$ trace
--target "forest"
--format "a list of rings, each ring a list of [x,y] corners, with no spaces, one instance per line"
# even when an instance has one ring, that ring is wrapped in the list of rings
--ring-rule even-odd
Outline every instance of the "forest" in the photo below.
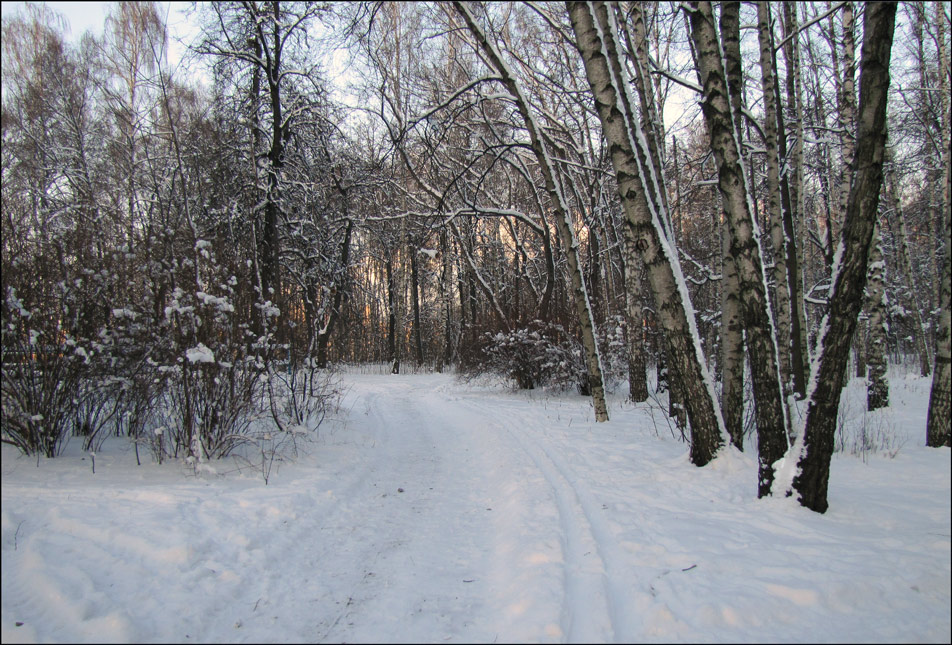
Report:
[[[923,445],[950,446],[950,7],[945,2],[249,2],[196,3],[189,14],[196,33],[183,60],[170,62],[165,10],[155,2],[113,2],[103,34],[68,40],[64,19],[42,4],[2,20],[2,440],[27,455],[55,457],[71,435],[91,450],[118,433],[156,461],[182,459],[199,464],[228,456],[268,424],[268,433],[300,433],[322,418],[334,393],[329,376],[335,366],[385,362],[395,378],[409,370],[504,376],[520,389],[563,387],[590,398],[595,421],[610,419],[605,391],[623,386],[635,404],[661,392],[698,468],[730,446],[757,455],[759,497],[793,495],[807,508],[824,513],[841,391],[849,377],[866,377],[868,411],[889,406],[889,365],[933,379]],[[346,74],[331,74],[330,54],[346,57]]]

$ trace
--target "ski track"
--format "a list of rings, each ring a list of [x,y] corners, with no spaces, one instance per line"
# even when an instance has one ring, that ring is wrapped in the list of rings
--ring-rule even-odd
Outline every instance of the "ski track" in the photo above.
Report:
[[[914,623],[920,594],[948,598],[947,569],[929,567],[927,557],[890,533],[894,522],[913,522],[933,531],[936,553],[947,553],[948,539],[931,528],[946,511],[910,512],[877,523],[863,520],[868,532],[844,542],[836,524],[867,516],[868,510],[852,506],[825,520],[797,512],[769,513],[785,501],[744,502],[754,491],[723,474],[756,467],[747,457],[726,457],[702,472],[692,469],[678,445],[630,440],[625,433],[603,433],[583,398],[458,387],[444,376],[364,376],[345,399],[339,419],[325,426],[307,461],[274,473],[271,487],[255,472],[194,475],[174,464],[133,466],[110,478],[112,456],[98,457],[99,472],[72,490],[53,461],[39,469],[24,462],[5,462],[2,517],[5,565],[3,578],[4,640],[104,642],[609,642],[702,639],[713,632],[756,641],[774,623],[794,630],[805,615],[850,633],[899,640],[912,633],[945,634],[941,619],[925,631]],[[862,584],[848,581],[860,571],[872,582],[888,578],[895,564],[870,558],[882,543],[897,551],[913,572],[874,602],[908,608],[906,620],[855,612]],[[769,559],[751,562],[720,556],[763,547],[764,542],[786,545]],[[681,486],[686,468],[699,483]],[[920,495],[947,484],[944,474]],[[769,620],[757,612],[769,605]],[[9,627],[14,614],[23,626]]]
[[[610,568],[606,566],[605,550],[600,541],[589,514],[570,475],[553,460],[550,453],[543,448],[531,445],[518,430],[514,431],[499,423],[498,415],[494,414],[496,428],[508,434],[531,459],[553,491],[559,514],[562,544],[565,557],[565,597],[563,603],[563,629],[570,642],[609,642],[615,639],[618,612],[616,607],[609,606],[606,579],[611,580]]]
[[[529,455],[553,491],[559,509],[561,534],[566,556],[564,615],[563,623],[569,642],[625,642],[638,638],[643,627],[640,618],[648,608],[651,599],[647,590],[637,591],[645,572],[635,572],[627,563],[629,558],[620,546],[602,509],[608,507],[596,499],[589,487],[579,478],[558,453],[552,437],[532,434],[531,429],[538,426],[537,419],[531,419],[524,411],[506,410],[504,406],[483,411],[492,417],[494,426],[512,438],[522,451]],[[643,533],[642,544],[655,543]],[[476,407],[477,403],[466,401],[468,407]]]

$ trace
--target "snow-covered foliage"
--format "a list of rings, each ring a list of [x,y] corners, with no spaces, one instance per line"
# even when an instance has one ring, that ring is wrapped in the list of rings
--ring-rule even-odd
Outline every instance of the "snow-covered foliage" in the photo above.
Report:
[[[519,389],[532,389],[539,386],[577,387],[580,392],[588,393],[587,373],[580,343],[568,334],[561,325],[536,320],[527,326],[506,332],[486,333],[482,338],[483,344],[480,352],[471,365],[464,365],[459,373],[470,377],[481,374],[493,374],[511,379]]]

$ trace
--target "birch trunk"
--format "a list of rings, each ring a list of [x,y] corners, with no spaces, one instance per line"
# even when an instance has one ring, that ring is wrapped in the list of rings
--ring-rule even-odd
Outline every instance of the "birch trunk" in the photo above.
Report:
[[[838,195],[839,207],[828,223],[829,239],[833,241],[838,239],[839,218],[845,216],[852,177],[853,159],[855,144],[854,138],[856,111],[855,84],[855,51],[853,9],[853,2],[845,2],[842,12],[842,45],[843,62],[842,83],[838,82],[838,90],[839,133],[841,148],[841,161]],[[834,76],[839,81],[839,74]],[[834,41],[833,47],[837,47]]]
[[[857,378],[866,378],[867,374],[867,343],[869,339],[869,314],[865,313],[861,313],[858,322],[858,327],[857,331],[854,335],[855,371],[854,373]],[[872,278],[868,275],[867,281]]]
[[[927,425],[927,447],[950,446],[950,409],[952,405],[952,359],[950,355],[950,337],[952,337],[952,316],[950,316],[950,305],[952,285],[952,240],[950,236],[950,227],[945,228],[945,243],[946,255],[944,263],[940,297],[940,315],[936,337],[935,366],[931,391]],[[949,141],[945,139],[946,150],[945,183],[944,195],[947,204],[952,186],[948,159]]]
[[[791,361],[789,349],[791,345],[791,296],[787,277],[786,240],[784,235],[780,193],[780,164],[777,137],[778,108],[775,97],[775,77],[773,65],[773,54],[770,33],[770,9],[768,3],[761,1],[758,5],[758,31],[760,50],[761,80],[764,100],[765,120],[765,138],[767,177],[767,206],[774,263],[772,273],[774,281],[774,308],[776,319],[780,369],[785,386],[791,382]]]
[[[940,94],[942,98],[941,134],[942,158],[944,169],[942,200],[937,216],[939,230],[944,230],[945,258],[943,265],[939,298],[940,312],[935,338],[935,360],[927,425],[927,445],[931,447],[948,446],[952,445],[950,432],[952,400],[952,357],[949,352],[952,341],[952,317],[949,306],[952,299],[952,237],[949,222],[942,223],[942,217],[948,215],[952,190],[952,183],[950,151],[950,123],[948,85],[950,66],[950,49],[946,40],[946,20],[943,3],[935,3],[936,18],[939,25],[939,60]]]
[[[741,312],[739,279],[734,261],[730,254],[730,236],[725,216],[721,231],[722,247],[722,257],[721,306],[722,304],[721,331],[722,389],[721,406],[727,431],[733,443],[739,450],[743,450],[744,372],[743,322]]]
[[[413,323],[413,331],[415,358],[417,365],[422,365],[424,361],[422,337],[422,331],[420,307],[420,286],[417,253],[418,255],[418,250],[414,248],[410,248],[411,274],[411,288]]]
[[[639,99],[642,122],[646,126],[643,133],[647,142],[648,152],[656,177],[663,183],[664,130],[663,122],[658,111],[656,102],[653,98],[652,87],[648,71],[647,31],[645,25],[644,4],[635,2],[631,8],[631,23],[634,36],[634,43],[629,42],[629,50],[633,52],[634,76],[632,80]],[[670,213],[666,191],[660,191],[660,197],[666,213]],[[671,243],[675,245],[670,219],[663,222],[667,229]],[[617,2],[612,2],[612,8],[617,7]],[[627,30],[624,35],[629,36]]]
[[[625,291],[628,371],[629,379],[629,397],[632,402],[642,402],[648,399],[644,345],[643,309],[641,302],[641,281],[640,260],[635,246],[636,242],[627,223],[622,227],[623,239],[623,256]]]
[[[883,256],[881,230],[877,219],[869,261],[867,293],[868,297],[867,307],[869,312],[868,327],[868,351],[866,362],[868,367],[867,390],[867,410],[872,411],[889,406],[889,387],[887,377],[885,298],[885,264]]]
[[[440,298],[442,304],[444,323],[443,344],[437,368],[437,372],[442,372],[444,368],[452,363],[454,355],[452,308],[452,291],[450,287],[452,276],[452,264],[450,256],[450,245],[447,238],[447,232],[445,227],[440,230],[440,247],[441,271],[439,284]]]
[[[758,495],[762,497],[770,493],[774,477],[773,464],[782,458],[787,448],[787,424],[780,378],[776,340],[767,293],[767,282],[763,267],[759,229],[753,217],[728,90],[711,3],[694,1],[688,3],[692,39],[696,49],[699,69],[703,83],[702,111],[710,133],[710,144],[718,166],[719,186],[724,202],[731,239],[729,255],[733,258],[740,281],[740,297],[755,400],[759,455]]]
[[[886,109],[889,80],[889,66],[896,11],[896,2],[867,3],[865,10],[855,162],[856,168],[841,237],[838,245],[833,284],[827,313],[821,325],[818,362],[812,374],[804,429],[791,455],[797,466],[798,473],[793,479],[793,487],[799,494],[802,505],[822,514],[828,507],[827,495],[830,463],[832,455],[838,410],[852,339],[862,302],[870,249],[883,179],[883,164],[886,135]]]
[[[791,366],[794,389],[799,397],[805,398],[807,393],[807,376],[810,368],[809,347],[807,339],[807,322],[803,299],[802,257],[798,255],[797,248],[803,248],[802,241],[798,235],[797,224],[801,222],[802,214],[801,196],[803,122],[798,39],[794,36],[782,47],[787,69],[787,106],[795,125],[795,143],[789,157],[786,142],[786,128],[778,115],[778,140],[780,157],[787,160],[788,171],[782,175],[781,190],[788,268],[788,283],[791,293],[791,335],[792,339]],[[795,32],[797,20],[790,2],[783,2],[785,37]],[[777,84],[777,99],[778,111],[780,106],[779,84]],[[774,70],[778,66],[774,57]]]
[[[544,146],[543,135],[530,111],[529,104],[517,82],[495,46],[476,23],[466,6],[459,2],[454,2],[454,6],[502,79],[503,83],[512,96],[528,130],[532,147],[540,166],[555,214],[556,223],[569,266],[573,295],[580,324],[590,387],[597,422],[608,421],[608,413],[604,395],[603,372],[595,334],[595,327],[589,299],[582,273],[582,265],[579,254],[579,244],[574,233],[558,170],[552,163]]]
[[[735,261],[731,254],[731,239],[727,211],[722,209],[725,202],[721,198],[722,212],[721,239],[722,243],[722,279],[721,283],[722,325],[721,355],[722,361],[722,392],[721,405],[726,427],[732,442],[739,450],[743,450],[744,378],[744,331],[740,291],[741,287]],[[739,2],[726,2],[722,5],[721,18],[721,30],[724,35],[724,57],[735,128],[735,135],[740,142],[740,130],[742,81],[739,26]]]
[[[644,135],[634,113],[633,102],[627,90],[628,81],[620,64],[617,29],[605,3],[568,3],[568,9],[578,48],[583,60],[613,164],[622,206],[634,236],[636,247],[641,254],[655,301],[658,320],[666,336],[671,360],[677,364],[677,372],[684,386],[684,399],[691,428],[691,461],[698,466],[708,463],[726,440],[723,419],[715,402],[712,384],[704,362],[686,288],[680,274],[680,266],[664,233],[665,211]],[[648,207],[644,210],[638,205],[643,202]]]

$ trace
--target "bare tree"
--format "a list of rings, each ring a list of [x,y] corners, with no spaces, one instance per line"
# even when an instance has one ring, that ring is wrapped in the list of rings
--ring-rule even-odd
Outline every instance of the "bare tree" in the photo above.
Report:
[[[512,96],[528,130],[532,147],[545,179],[546,188],[552,199],[556,224],[569,265],[574,300],[581,327],[590,387],[597,421],[608,421],[608,414],[604,398],[603,371],[595,334],[595,326],[588,294],[582,273],[577,240],[566,202],[563,181],[547,150],[544,135],[530,109],[529,104],[516,79],[502,57],[497,47],[476,22],[464,4],[455,2],[454,6],[466,23],[469,29],[501,78],[503,83]]]
[[[822,514],[828,507],[827,494],[830,462],[839,403],[854,331],[861,306],[868,266],[868,261],[882,185],[886,135],[886,107],[889,82],[889,67],[896,11],[896,2],[867,3],[864,16],[864,35],[861,58],[860,95],[857,123],[856,151],[854,156],[855,172],[841,237],[836,255],[841,260],[834,267],[834,278],[828,311],[821,326],[818,361],[812,373],[804,433],[799,436],[788,458],[794,460],[800,471],[793,479],[793,487],[799,493],[801,504]]]
[[[672,250],[664,224],[666,214],[644,133],[634,114],[633,105],[618,52],[618,31],[612,14],[603,2],[592,5],[569,3],[568,10],[602,125],[604,136],[608,141],[622,205],[645,265],[656,305],[656,312],[665,332],[670,353],[685,392],[684,402],[691,427],[691,457],[694,464],[702,466],[709,462],[726,440],[723,418],[714,399],[712,383],[704,362],[691,306],[678,261]]]

